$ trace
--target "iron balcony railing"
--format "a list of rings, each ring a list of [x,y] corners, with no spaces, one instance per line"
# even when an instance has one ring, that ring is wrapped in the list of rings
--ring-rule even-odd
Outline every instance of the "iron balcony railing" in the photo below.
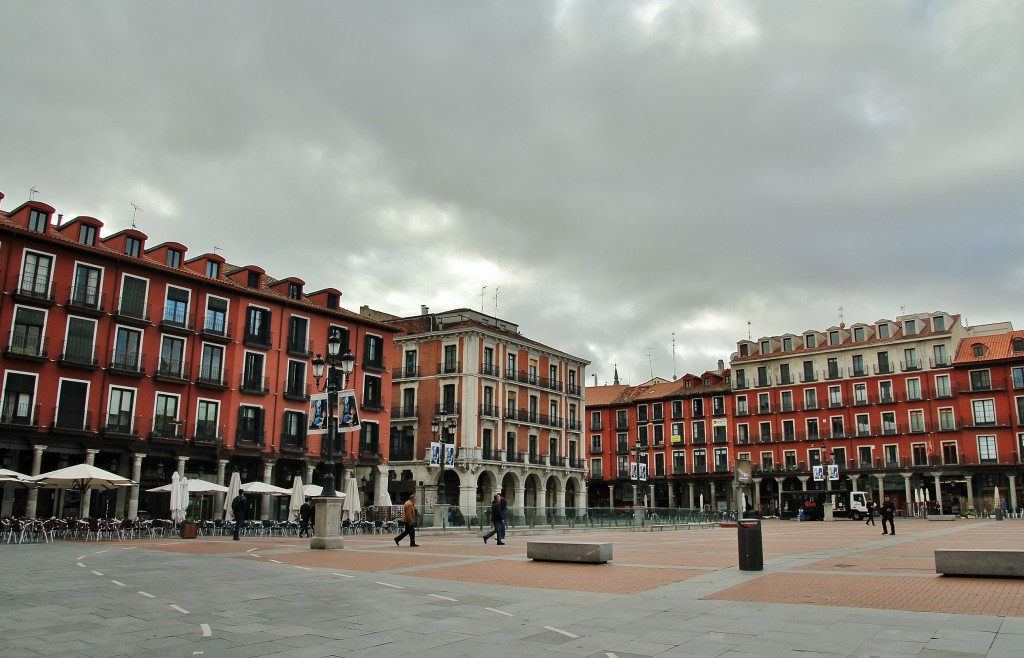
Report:
[[[420,377],[419,365],[408,365],[400,367],[394,368],[392,372],[392,379],[395,380]]]

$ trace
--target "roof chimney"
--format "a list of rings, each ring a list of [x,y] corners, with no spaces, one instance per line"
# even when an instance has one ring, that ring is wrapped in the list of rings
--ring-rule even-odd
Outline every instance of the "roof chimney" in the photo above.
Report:
[[[421,305],[421,316],[425,316],[429,314],[429,308],[425,305]]]
[[[717,363],[718,363],[718,371],[723,373],[724,369],[724,361],[720,358]]]

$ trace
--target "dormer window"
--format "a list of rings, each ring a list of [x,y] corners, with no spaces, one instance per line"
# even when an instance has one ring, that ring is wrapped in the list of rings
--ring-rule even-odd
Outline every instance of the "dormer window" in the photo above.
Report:
[[[132,257],[138,258],[141,250],[141,240],[130,236],[126,238],[125,247],[125,254]]]
[[[883,339],[889,339],[889,325],[884,323],[877,326],[877,334],[878,338]]]
[[[793,348],[792,338],[783,338],[782,343],[782,349],[785,351],[791,351]]]
[[[45,233],[49,219],[49,214],[33,209],[30,212],[28,227],[30,231]]]
[[[220,268],[220,263],[216,261],[208,260],[206,268],[206,275],[211,278],[219,278]]]
[[[173,249],[168,249],[167,254],[167,265],[168,267],[177,269],[181,267],[183,253],[179,250]]]
[[[247,277],[247,283],[248,287],[253,288],[258,288],[260,283],[260,276],[258,272],[249,271]]]
[[[940,332],[945,330],[945,318],[942,316],[937,316],[933,318],[933,331]]]
[[[916,320],[907,320],[905,324],[905,333],[908,335],[912,335],[917,333],[916,328]]]
[[[853,337],[855,342],[861,342],[865,340],[865,329],[862,327],[855,327],[853,331]]]
[[[806,334],[805,337],[805,348],[812,348],[816,347],[816,337],[812,334]]]
[[[80,244],[91,246],[95,246],[96,238],[96,227],[90,225],[82,224],[80,227],[78,240]]]
[[[973,353],[974,357],[984,357],[984,348],[981,344],[977,344],[973,346]]]
[[[327,308],[332,309],[337,309],[339,301],[337,294],[333,293],[328,293],[326,297],[326,304]]]
[[[739,353],[741,357],[745,357],[748,356],[748,348],[747,344],[741,344],[739,347]]]
[[[761,344],[761,354],[769,354],[771,350],[770,347],[770,341],[762,341]]]
[[[840,331],[831,331],[829,335],[829,339],[830,345],[840,345]]]
[[[300,285],[296,283],[288,283],[288,298],[298,300],[302,298],[302,291]]]
[[[1014,352],[1024,352],[1024,339],[1019,338],[1015,338],[1012,342],[1012,348]]]

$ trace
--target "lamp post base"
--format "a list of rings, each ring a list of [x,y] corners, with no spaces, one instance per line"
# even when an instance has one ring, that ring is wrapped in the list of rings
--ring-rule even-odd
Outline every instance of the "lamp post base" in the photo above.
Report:
[[[341,526],[341,516],[344,499],[343,495],[335,497],[315,497],[313,501],[315,512],[314,534],[310,542],[310,549],[328,550],[337,549],[343,549],[343,539],[340,532]]]

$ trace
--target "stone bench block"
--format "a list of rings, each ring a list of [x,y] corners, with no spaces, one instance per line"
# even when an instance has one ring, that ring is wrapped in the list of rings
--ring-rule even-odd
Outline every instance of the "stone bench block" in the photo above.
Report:
[[[945,575],[1011,577],[1024,578],[1024,550],[1014,549],[935,549],[936,572]]]
[[[547,561],[602,564],[612,560],[612,543],[579,542],[527,541],[527,558],[539,561]]]

